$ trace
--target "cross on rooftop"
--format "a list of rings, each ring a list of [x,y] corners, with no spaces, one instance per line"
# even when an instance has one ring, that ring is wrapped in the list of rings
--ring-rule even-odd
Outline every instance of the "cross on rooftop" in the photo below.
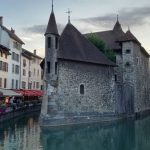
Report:
[[[73,11],[70,11],[69,7],[67,12],[66,12],[68,15],[68,23],[70,23],[70,16],[72,12]]]

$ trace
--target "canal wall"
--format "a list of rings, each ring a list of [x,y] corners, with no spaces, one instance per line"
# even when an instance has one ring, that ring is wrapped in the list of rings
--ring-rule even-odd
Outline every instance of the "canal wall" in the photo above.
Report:
[[[41,105],[37,106],[33,106],[18,110],[15,110],[15,111],[3,114],[0,115],[0,123],[7,121],[11,119],[14,119],[22,116],[27,114],[31,114],[35,112],[40,112],[41,109]]]

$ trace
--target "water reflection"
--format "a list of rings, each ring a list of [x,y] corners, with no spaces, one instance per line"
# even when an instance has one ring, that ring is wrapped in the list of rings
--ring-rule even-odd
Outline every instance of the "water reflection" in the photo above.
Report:
[[[5,123],[7,124],[0,125],[0,150],[150,150],[150,117],[142,120],[136,121],[125,121],[120,123],[107,126],[102,126],[98,124],[90,125],[85,125],[73,127],[69,127],[58,130],[44,131],[41,132],[40,128],[38,124],[38,117],[37,116],[33,117],[27,117],[20,120],[16,120]]]
[[[103,127],[97,124],[97,125],[84,126],[67,128],[63,130],[59,131],[52,132],[43,132],[41,133],[41,137],[45,150],[133,150],[135,146],[135,132],[134,123],[135,122],[131,121],[127,123],[118,124],[107,127],[105,126]]]
[[[25,117],[25,118],[17,120],[12,120],[9,122],[4,123],[6,124],[1,124],[0,127],[0,150],[39,150],[41,146],[40,145],[40,129],[38,123],[38,118],[36,117]]]

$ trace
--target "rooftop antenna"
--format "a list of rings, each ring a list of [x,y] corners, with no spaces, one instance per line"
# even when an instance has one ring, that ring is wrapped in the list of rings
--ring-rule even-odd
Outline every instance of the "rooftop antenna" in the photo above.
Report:
[[[117,13],[117,23],[119,20],[119,15]]]
[[[73,11],[70,11],[69,7],[67,12],[66,12],[68,15],[68,23],[70,23],[70,16],[72,12]]]
[[[53,1],[53,0],[52,1],[52,13],[53,11],[53,6],[54,8]]]

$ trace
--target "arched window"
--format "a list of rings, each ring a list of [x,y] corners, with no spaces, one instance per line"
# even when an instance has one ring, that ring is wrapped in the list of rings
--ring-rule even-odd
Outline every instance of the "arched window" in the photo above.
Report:
[[[82,83],[80,86],[80,94],[82,94],[83,95],[85,91],[84,90],[84,85]]]

